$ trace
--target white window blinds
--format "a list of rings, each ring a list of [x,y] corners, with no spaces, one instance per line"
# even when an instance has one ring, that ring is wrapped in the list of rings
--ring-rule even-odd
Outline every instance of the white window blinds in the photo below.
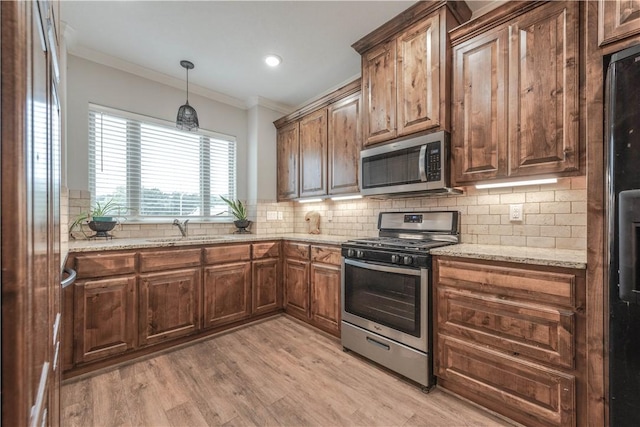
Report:
[[[171,123],[90,104],[89,115],[89,178],[93,201],[104,202],[113,199],[116,203],[127,207],[126,218],[139,219],[157,217],[206,217],[218,215],[222,212],[226,215],[227,207],[219,195],[234,199],[236,195],[236,138],[206,131],[190,132],[177,130]]]

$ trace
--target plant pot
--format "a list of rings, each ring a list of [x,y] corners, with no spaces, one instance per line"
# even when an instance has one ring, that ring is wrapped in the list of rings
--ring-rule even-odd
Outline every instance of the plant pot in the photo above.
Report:
[[[116,221],[95,221],[95,217],[94,220],[89,222],[88,225],[90,229],[97,233],[89,238],[102,237],[109,238],[113,237],[107,232],[114,229],[117,223]]]
[[[234,225],[238,228],[237,233],[249,233],[246,229],[251,223],[251,221],[250,221],[246,219],[242,220],[238,220],[234,221]]]
[[[113,217],[111,216],[93,216],[92,219],[93,222],[114,222]]]

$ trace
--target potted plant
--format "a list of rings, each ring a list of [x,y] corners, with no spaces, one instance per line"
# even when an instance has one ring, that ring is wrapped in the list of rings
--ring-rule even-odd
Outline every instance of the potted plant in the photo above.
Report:
[[[239,200],[232,200],[228,199],[223,196],[219,197],[227,204],[230,209],[230,212],[236,219],[233,224],[238,228],[238,233],[245,233],[249,232],[245,229],[250,225],[250,221],[247,218],[247,213],[246,206]]]
[[[118,222],[114,216],[119,216],[128,209],[123,207],[115,202],[112,198],[104,202],[96,201],[93,207],[88,212],[81,212],[69,226],[69,234],[77,227],[85,223],[96,233],[93,237],[112,237],[107,232],[112,230]]]

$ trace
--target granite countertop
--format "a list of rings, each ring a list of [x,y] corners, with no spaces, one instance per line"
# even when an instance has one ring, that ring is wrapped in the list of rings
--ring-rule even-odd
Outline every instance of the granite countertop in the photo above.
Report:
[[[582,269],[586,269],[587,263],[587,256],[586,251],[562,249],[521,247],[492,245],[464,244],[455,245],[442,247],[430,250],[432,255],[443,255],[487,260],[498,261],[504,261],[528,264],[542,265]]]
[[[129,249],[173,247],[186,246],[237,243],[246,243],[263,241],[282,240],[292,240],[313,243],[339,245],[352,237],[329,235],[316,235],[300,233],[293,233],[289,234],[266,235],[244,234],[215,235],[207,236],[192,236],[188,238],[170,237],[128,238],[115,238],[111,240],[78,240],[69,242],[69,253],[105,251],[106,250],[125,250]]]

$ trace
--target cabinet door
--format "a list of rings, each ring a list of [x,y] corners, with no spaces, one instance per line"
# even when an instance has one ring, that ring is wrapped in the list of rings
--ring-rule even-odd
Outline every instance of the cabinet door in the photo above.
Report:
[[[579,49],[578,41],[579,31],[579,2],[551,2],[522,16],[510,27],[511,33],[509,80],[509,123],[510,175],[529,175],[575,171],[579,169]]]
[[[394,138],[396,134],[396,82],[395,78],[396,68],[396,43],[395,39],[371,49],[362,56],[362,72],[364,119],[363,123],[364,141],[364,146],[385,141]]]
[[[305,320],[309,318],[309,261],[285,258],[284,263],[285,309],[287,313]]]
[[[334,194],[354,193],[359,191],[359,157],[362,146],[360,124],[360,93],[348,97],[331,105],[328,110],[329,129],[328,142],[328,194]]]
[[[327,109],[321,109],[302,118],[299,123],[300,161],[300,197],[323,195],[327,194],[326,178],[327,174]]]
[[[507,27],[500,27],[454,47],[453,52],[453,106],[452,143],[455,181],[457,184],[506,176],[508,159],[507,144],[507,119],[508,33]]]
[[[261,314],[277,310],[282,307],[282,287],[280,283],[279,262],[279,258],[272,258],[253,261],[252,266],[253,289],[252,310],[252,314]]]
[[[640,34],[640,3],[632,0],[599,0],[598,4],[599,32],[599,42],[600,46]]]
[[[435,127],[440,126],[440,36],[439,13],[418,23],[401,33],[397,39],[397,135],[402,136]]]
[[[87,362],[117,354],[122,353],[135,347],[136,328],[136,295],[135,276],[125,276],[115,278],[80,281],[75,284],[75,308],[74,312],[75,338],[75,363]]]
[[[286,200],[298,198],[299,192],[299,127],[298,122],[294,122],[277,130],[277,194],[278,200]]]
[[[329,332],[335,335],[339,335],[340,331],[340,296],[341,268],[338,266],[315,263],[311,265],[310,290],[311,295],[310,312],[311,322],[316,326]]]
[[[200,274],[200,269],[194,268],[168,272],[164,272],[141,275],[140,280],[139,340],[141,345],[147,345],[165,341],[169,339],[188,335],[199,330]]]
[[[204,275],[203,291],[204,299],[204,327],[211,327],[243,319],[249,317],[251,303],[250,278],[251,262],[241,262],[204,268]]]

